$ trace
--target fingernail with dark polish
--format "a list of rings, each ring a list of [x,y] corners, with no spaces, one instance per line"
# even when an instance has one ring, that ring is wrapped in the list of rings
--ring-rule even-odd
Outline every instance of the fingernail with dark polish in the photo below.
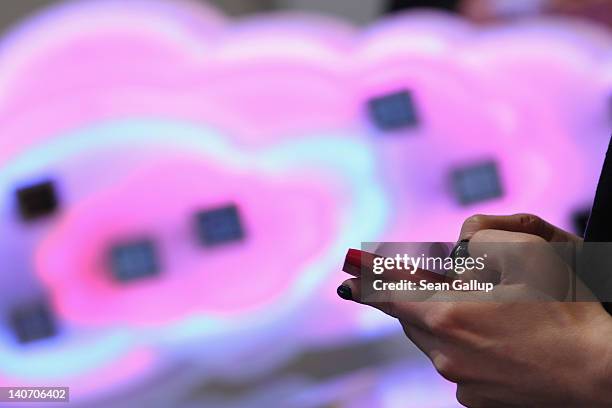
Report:
[[[456,244],[456,245],[451,252],[450,257],[454,259],[457,258],[465,258],[470,257],[470,255],[468,249],[469,243],[469,239],[464,239],[460,241]]]
[[[341,285],[337,288],[337,292],[338,296],[345,300],[352,300],[352,291],[350,287],[346,285]]]
[[[346,256],[344,264],[342,270],[350,274],[359,274],[361,271],[361,251],[354,249],[349,249]]]

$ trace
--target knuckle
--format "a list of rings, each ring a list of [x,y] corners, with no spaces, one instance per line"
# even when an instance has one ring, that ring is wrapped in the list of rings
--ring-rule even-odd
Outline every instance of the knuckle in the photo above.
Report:
[[[544,238],[550,238],[553,233],[553,230],[549,224],[545,220],[538,216],[532,214],[524,213],[521,213],[513,215],[518,218],[517,219],[523,230],[532,234],[540,236]]]
[[[385,302],[381,304],[381,310],[386,314],[390,316],[395,318],[399,318],[399,312],[397,304],[394,302]]]
[[[520,214],[515,214],[515,218],[516,216],[519,224],[526,227],[537,227],[542,225],[543,224],[543,220],[539,217],[535,215],[527,213],[518,213]]]
[[[470,227],[470,229],[474,229],[476,230],[486,223],[486,220],[487,216],[482,214],[474,214],[466,219],[463,223],[463,228]]]
[[[473,408],[482,408],[487,406],[486,401],[481,398],[474,392],[469,388],[463,385],[457,385],[456,397],[457,401],[462,405],[466,407]]]
[[[431,332],[435,334],[448,336],[452,334],[457,327],[456,314],[454,307],[450,304],[445,304],[444,306],[440,305],[439,310],[431,313],[427,317],[425,323]]]
[[[458,385],[457,387],[456,394],[456,398],[458,402],[462,405],[469,408],[472,398],[470,394],[469,391],[468,392],[464,386]]]
[[[432,357],[432,362],[437,372],[443,377],[450,382],[457,383],[461,381],[461,377],[459,372],[459,368],[450,357],[441,353],[439,353]]]

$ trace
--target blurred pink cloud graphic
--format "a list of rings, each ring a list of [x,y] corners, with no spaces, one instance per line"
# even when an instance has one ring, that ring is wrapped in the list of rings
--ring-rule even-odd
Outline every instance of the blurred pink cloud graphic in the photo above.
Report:
[[[120,382],[140,380],[166,370],[175,355],[191,355],[203,370],[259,353],[252,367],[233,366],[229,376],[255,372],[283,362],[311,342],[354,336],[375,336],[388,326],[365,311],[350,311],[328,293],[334,290],[328,278],[339,269],[346,248],[364,241],[455,241],[462,219],[474,213],[536,212],[558,224],[572,229],[572,217],[589,204],[609,134],[612,79],[609,73],[611,36],[599,28],[564,20],[533,20],[506,26],[474,27],[459,19],[436,13],[406,14],[361,30],[339,20],[304,14],[263,15],[235,21],[210,8],[188,2],[118,1],[75,2],[51,8],[23,23],[0,43],[0,193],[13,198],[15,189],[51,179],[60,203],[56,214],[31,224],[18,217],[15,199],[0,200],[0,254],[7,264],[0,290],[6,296],[0,305],[6,311],[45,293],[60,329],[55,337],[27,348],[15,341],[9,327],[0,326],[0,384],[71,382],[76,402],[107,394]],[[269,345],[280,337],[287,340],[276,350]]]

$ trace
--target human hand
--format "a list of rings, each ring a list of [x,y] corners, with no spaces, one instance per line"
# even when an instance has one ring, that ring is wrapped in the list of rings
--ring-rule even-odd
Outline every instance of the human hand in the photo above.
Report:
[[[538,299],[538,290],[521,282],[520,277],[539,274],[538,264],[555,265],[552,253],[537,253],[538,263],[531,257],[517,256],[509,251],[492,253],[492,261],[501,269],[500,273],[505,277],[487,298],[479,298],[480,294],[444,293],[436,294],[426,302],[410,302],[403,300],[393,300],[386,302],[362,302],[381,310],[399,320],[406,334],[430,359],[440,374],[457,385],[457,400],[468,407],[511,406],[609,406],[612,402],[612,389],[609,378],[612,367],[612,347],[608,344],[612,334],[612,320],[598,302],[567,303],[550,300],[534,302],[517,302],[509,299],[517,299],[530,292]],[[534,216],[521,214],[507,217],[477,216],[469,218],[464,224],[459,239],[469,239],[469,251],[477,250],[478,244],[493,240],[531,243],[554,242],[579,242],[580,238],[559,229]],[[343,285],[349,289],[353,300],[362,303],[360,277],[347,280]]]

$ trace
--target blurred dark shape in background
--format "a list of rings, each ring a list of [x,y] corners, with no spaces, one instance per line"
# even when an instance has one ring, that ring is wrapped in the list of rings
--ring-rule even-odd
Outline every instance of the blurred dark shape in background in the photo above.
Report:
[[[460,13],[475,22],[488,23],[505,21],[511,19],[545,14],[573,16],[583,18],[607,25],[612,25],[612,1],[606,0],[441,0],[362,0],[358,2],[351,0],[213,0],[209,2],[231,16],[241,16],[260,12],[278,10],[305,10],[337,15],[359,24],[366,24],[374,21],[381,15],[421,8],[443,10]],[[0,15],[0,32],[15,22],[42,7],[58,3],[58,0],[22,0],[4,3]]]
[[[503,0],[462,0],[460,10],[462,14],[474,21],[487,23],[503,21],[511,18],[524,17],[541,14],[559,15],[579,17],[608,25],[612,25],[612,2],[608,0],[515,0],[511,1]]]
[[[457,12],[460,4],[460,0],[392,0],[389,2],[388,11],[393,12],[417,8],[433,8]]]

